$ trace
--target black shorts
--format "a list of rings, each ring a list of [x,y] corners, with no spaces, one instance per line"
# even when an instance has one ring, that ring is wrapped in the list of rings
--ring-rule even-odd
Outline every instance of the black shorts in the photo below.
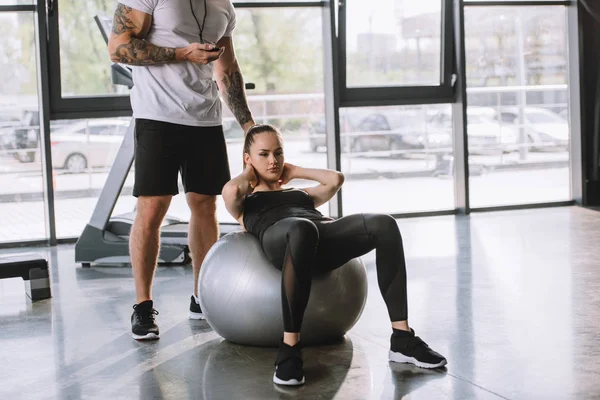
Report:
[[[230,173],[226,145],[222,126],[206,127],[187,126],[145,119],[136,119],[135,132],[135,179],[133,193],[135,197],[146,196],[176,195],[178,191],[178,172],[181,172],[183,186],[186,193],[191,192],[208,195],[216,195],[221,194],[222,188],[230,179]]]

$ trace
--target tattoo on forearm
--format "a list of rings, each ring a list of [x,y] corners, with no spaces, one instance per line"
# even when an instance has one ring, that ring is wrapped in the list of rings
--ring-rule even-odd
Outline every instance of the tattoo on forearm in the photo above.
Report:
[[[122,4],[118,4],[117,8],[115,12],[113,24],[112,28],[112,32],[117,35],[123,34],[128,30],[134,29],[136,27],[132,20],[127,16],[133,9]]]
[[[228,74],[227,73],[222,77],[221,81],[225,89],[223,95],[225,101],[241,126],[243,125],[251,120],[252,116],[245,95],[243,78],[239,70],[235,70]]]
[[[117,47],[113,56],[122,63],[134,65],[148,65],[164,63],[175,60],[176,53],[174,48],[164,48],[152,45],[144,40],[136,38],[132,38],[128,43],[122,44]]]
[[[140,38],[132,37],[128,43],[123,43],[117,47],[111,58],[116,61],[127,64],[134,65],[142,65],[163,64],[167,62],[174,61],[176,56],[174,48],[164,48],[155,46]],[[118,4],[115,14],[113,23],[112,32],[115,35],[121,35],[129,31],[136,31],[138,27],[135,24],[128,16],[133,9],[122,4]]]

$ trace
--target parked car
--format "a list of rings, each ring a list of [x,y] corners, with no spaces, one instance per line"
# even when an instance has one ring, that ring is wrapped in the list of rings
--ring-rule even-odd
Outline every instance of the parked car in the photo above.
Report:
[[[55,169],[63,169],[71,173],[79,173],[89,168],[111,167],[130,123],[130,119],[103,119],[97,120],[82,121],[51,133],[52,164]]]
[[[11,154],[16,158],[23,152],[22,158],[24,162],[28,158],[33,159],[38,142],[39,122],[39,114],[36,109],[21,109],[5,110],[0,118],[0,144],[1,148]]]
[[[495,110],[491,108],[483,107],[471,106],[467,108],[467,130],[469,149],[470,154],[493,154],[511,152],[518,149],[518,129],[514,126],[501,123]],[[437,133],[433,137],[427,144],[429,148],[437,147],[447,147],[451,145],[452,123],[452,117],[450,109],[444,109],[430,113],[429,124],[436,128]],[[447,135],[445,140],[443,135]]]
[[[545,151],[566,151],[569,143],[569,128],[567,120],[555,113],[547,109],[539,107],[523,107],[523,124],[528,142],[531,144],[530,150]],[[502,122],[519,127],[519,107],[510,107],[501,109],[500,117]]]
[[[428,129],[423,117],[419,114],[404,112],[399,112],[395,110],[376,111],[368,110],[354,110],[350,113],[346,113],[340,116],[341,146],[342,152],[361,153],[372,151],[396,151],[416,149],[424,149],[427,142]],[[326,148],[325,119],[320,119],[313,125],[309,140],[311,150],[315,152]]]
[[[14,132],[15,128],[21,125],[21,121],[20,110],[16,110],[0,109],[0,150],[10,151],[12,147],[14,138]],[[8,153],[2,152],[3,156]]]
[[[2,114],[0,111],[0,149],[4,150],[3,154],[11,156],[23,163],[34,162],[38,157],[40,149],[40,127],[39,112],[37,108],[33,107],[17,108],[10,112],[12,116],[9,122],[2,122]],[[51,121],[51,130],[56,130],[78,122],[77,120],[59,120],[55,121]]]
[[[0,128],[5,128],[17,125],[20,121],[21,117],[20,114],[20,110],[0,109]]]
[[[346,132],[351,132],[356,125],[368,114],[358,109],[356,113],[341,113],[340,118],[341,144],[342,152],[346,152],[351,147],[348,141],[349,138]],[[309,128],[309,139],[310,149],[314,152],[325,151],[327,146],[326,139],[326,122],[324,117],[321,117],[314,122]]]

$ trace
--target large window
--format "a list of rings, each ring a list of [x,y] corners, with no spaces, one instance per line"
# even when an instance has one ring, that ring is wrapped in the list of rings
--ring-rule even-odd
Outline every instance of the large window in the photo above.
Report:
[[[114,86],[111,81],[111,69],[109,56],[104,38],[94,19],[95,15],[106,16],[111,20],[117,5],[117,0],[72,1],[62,0],[52,0],[52,12],[48,12],[48,34],[51,39],[48,43],[50,71],[49,80],[51,100],[50,105],[51,119],[67,119],[97,117],[108,117],[130,115],[131,109],[126,86]]]
[[[447,105],[424,106],[374,107],[342,109],[340,113],[342,171],[346,178],[343,194],[343,214],[366,212],[379,212],[395,214],[414,212],[446,210],[454,208],[452,130],[451,123],[439,123],[440,117],[449,115],[451,107]],[[311,142],[311,148],[319,151],[324,144],[323,134],[316,131]]]
[[[84,96],[92,96],[112,94],[127,94],[127,87],[113,85],[111,81],[109,57],[107,47],[94,20],[94,15],[113,15],[118,1],[112,0],[78,1],[65,0],[59,0],[60,54],[61,92],[63,97]]]
[[[322,56],[321,15],[319,8],[287,8],[282,10],[253,8],[236,10],[238,23],[233,37],[245,81],[255,83],[256,89],[248,91],[249,105],[257,122],[273,124],[281,130],[286,142],[285,153],[287,161],[301,165],[326,167],[326,154],[310,151],[310,131],[324,119],[323,66]],[[51,144],[55,178],[57,229],[57,237],[71,237],[80,235],[90,217],[129,122],[129,118],[106,118],[102,119],[70,120],[60,121],[61,126],[52,129]],[[229,110],[224,106],[224,130],[227,142],[231,173],[234,177],[242,171],[242,156],[243,134],[237,122]],[[130,212],[135,210],[135,199],[131,195],[134,175],[130,172],[126,180],[113,214]],[[191,216],[181,186],[179,195],[174,197],[168,214],[186,220]],[[234,222],[219,197],[218,210],[218,220],[222,222]],[[310,48],[311,52],[297,54],[297,48]],[[293,182],[300,187],[312,182]],[[328,211],[326,206],[320,210],[327,215]],[[306,34],[296,35],[300,30]]]
[[[237,22],[234,40],[245,80],[256,85],[247,95],[256,122],[276,125],[284,134],[286,160],[302,166],[337,167],[347,176],[340,203],[331,203],[333,213],[380,212],[399,214],[478,208],[571,200],[570,161],[569,94],[566,15],[564,6],[491,5],[487,2],[465,1],[464,39],[453,20],[456,2],[449,0],[387,0],[331,2],[300,0],[249,0],[236,4]],[[91,2],[55,0],[53,11],[45,15],[44,0],[0,0],[0,66],[3,78],[0,89],[0,242],[45,238],[46,207],[55,207],[55,227],[58,238],[77,237],[89,220],[130,120],[130,104],[126,87],[113,85],[106,44],[93,18],[97,15],[111,19],[118,0],[95,0]],[[41,71],[41,86],[49,85],[50,143],[53,176],[54,198],[45,205],[42,157],[38,103],[34,12],[36,3],[48,32],[40,32],[43,66],[48,59],[48,71]],[[225,132],[232,176],[242,172],[243,133],[227,107],[223,107]],[[452,103],[461,99],[463,82],[467,90],[466,136],[468,143],[469,186],[463,185],[461,146],[454,154],[453,142],[461,125]],[[131,195],[134,175],[130,172],[113,213],[135,211],[135,199]],[[466,76],[455,76],[455,55],[461,52],[454,39],[466,41]],[[190,214],[183,194],[174,198],[169,214],[186,220]],[[219,197],[218,218],[220,222],[233,222]],[[340,154],[330,147],[339,133]],[[313,182],[292,182],[299,187]],[[328,204],[320,209],[328,215]]]
[[[30,12],[16,13],[0,13],[0,68],[2,75],[0,82],[0,242],[12,242],[26,240],[42,239],[46,237],[42,169],[41,159],[35,159],[33,155],[39,148],[39,117],[38,108],[36,52],[34,32],[34,14]]]
[[[346,54],[347,64],[347,87],[378,86],[397,86],[440,85],[441,55],[442,0],[427,0],[416,2],[412,0],[374,0],[367,2],[353,1],[347,2]]]
[[[565,7],[467,7],[465,11],[466,61],[467,65],[468,99],[467,125],[471,171],[470,184],[471,207],[480,207],[560,201],[570,199],[569,161],[568,86]]]
[[[109,170],[112,166],[130,122],[130,118],[108,118],[104,119],[71,120],[54,121],[51,127],[51,145],[55,199],[57,238],[72,237],[80,235],[89,219],[102,189],[106,182]],[[131,195],[133,177],[130,172],[121,196],[130,197],[122,207],[115,208],[115,213],[130,212],[134,210],[135,200]]]
[[[358,1],[340,2],[340,101],[343,106],[396,105],[427,103],[441,103],[453,101],[452,77],[452,33],[451,0],[423,0],[418,2],[407,0],[374,0],[368,2]]]
[[[131,111],[125,88],[112,85],[110,77],[110,63],[106,46],[94,20],[94,16],[99,15],[112,17],[117,4],[117,0],[98,0],[91,2],[84,2],[57,0],[56,11],[49,17],[49,30],[51,36],[59,36],[60,41],[50,41],[50,61],[52,69],[61,73],[51,75],[52,99],[51,110],[53,118],[85,118],[91,115],[101,116],[126,115]],[[249,21],[240,16],[237,20],[237,35],[247,27],[260,26],[260,30],[254,32],[248,31],[248,38],[255,39],[257,47],[251,49],[248,58],[252,57],[261,68],[260,75],[268,80],[276,79],[284,74],[294,73],[298,77],[312,73],[314,62],[322,57],[318,42],[315,48],[308,42],[310,52],[299,52],[292,44],[304,40],[296,34],[295,27],[306,27],[310,33],[303,37],[317,37],[321,41],[321,30],[311,31],[320,25],[319,7],[302,7],[295,12],[287,8],[248,12]],[[283,64],[266,58],[270,54],[276,55],[276,58],[300,60],[298,64],[288,63],[291,69],[284,70],[280,68]],[[312,21],[304,21],[304,10],[312,10]],[[281,45],[270,48],[275,41],[282,44],[287,41],[291,44],[284,49]],[[286,85],[283,81],[279,84],[280,90],[285,89]],[[302,20],[294,21],[293,15],[297,15]],[[266,77],[269,72],[275,77]],[[237,11],[243,14],[243,8]],[[262,57],[255,57],[258,53]]]
[[[426,0],[418,2],[403,0],[375,0],[370,2],[343,2],[340,6],[340,104],[343,108],[339,112],[340,142],[340,167],[346,178],[342,195],[342,211],[344,215],[360,212],[381,212],[395,214],[449,210],[454,208],[453,139],[453,124],[440,120],[440,116],[451,115],[450,103],[454,100],[452,84],[452,22],[451,2],[444,0]],[[313,131],[311,135],[311,150],[320,152],[325,146],[324,127]]]

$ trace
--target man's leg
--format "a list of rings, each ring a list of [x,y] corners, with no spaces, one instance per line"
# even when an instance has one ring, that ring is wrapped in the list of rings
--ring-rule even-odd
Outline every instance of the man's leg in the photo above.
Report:
[[[169,207],[172,197],[173,196],[139,196],[137,204],[137,212],[135,220],[130,233],[130,254],[135,284],[136,296],[136,304],[152,299],[152,283],[157,262],[160,242],[160,226]]]
[[[205,195],[189,192],[186,195],[187,201],[191,211],[191,217],[189,227],[188,241],[192,258],[194,277],[193,286],[193,292],[196,297],[198,296],[198,283],[200,268],[207,253],[214,243],[218,240],[219,234],[218,224],[216,214],[216,195]]]
[[[135,178],[133,193],[138,199],[136,217],[130,233],[130,255],[135,284],[137,301],[131,319],[133,338],[140,340],[151,340],[159,338],[159,329],[155,322],[154,316],[159,313],[154,309],[152,298],[152,283],[159,253],[160,237],[160,226],[169,207],[173,195],[178,193],[177,181],[181,144],[180,128],[176,125],[158,121],[136,119]]]
[[[181,173],[187,201],[191,211],[188,241],[192,260],[194,276],[193,283],[193,295],[190,302],[189,315],[190,319],[204,319],[198,298],[198,283],[201,265],[207,253],[214,243],[218,240],[219,234],[216,212],[216,196],[221,194],[223,187],[230,179],[229,167],[225,140],[221,126],[213,127],[192,127],[188,130],[185,148],[187,151],[181,165]]]

